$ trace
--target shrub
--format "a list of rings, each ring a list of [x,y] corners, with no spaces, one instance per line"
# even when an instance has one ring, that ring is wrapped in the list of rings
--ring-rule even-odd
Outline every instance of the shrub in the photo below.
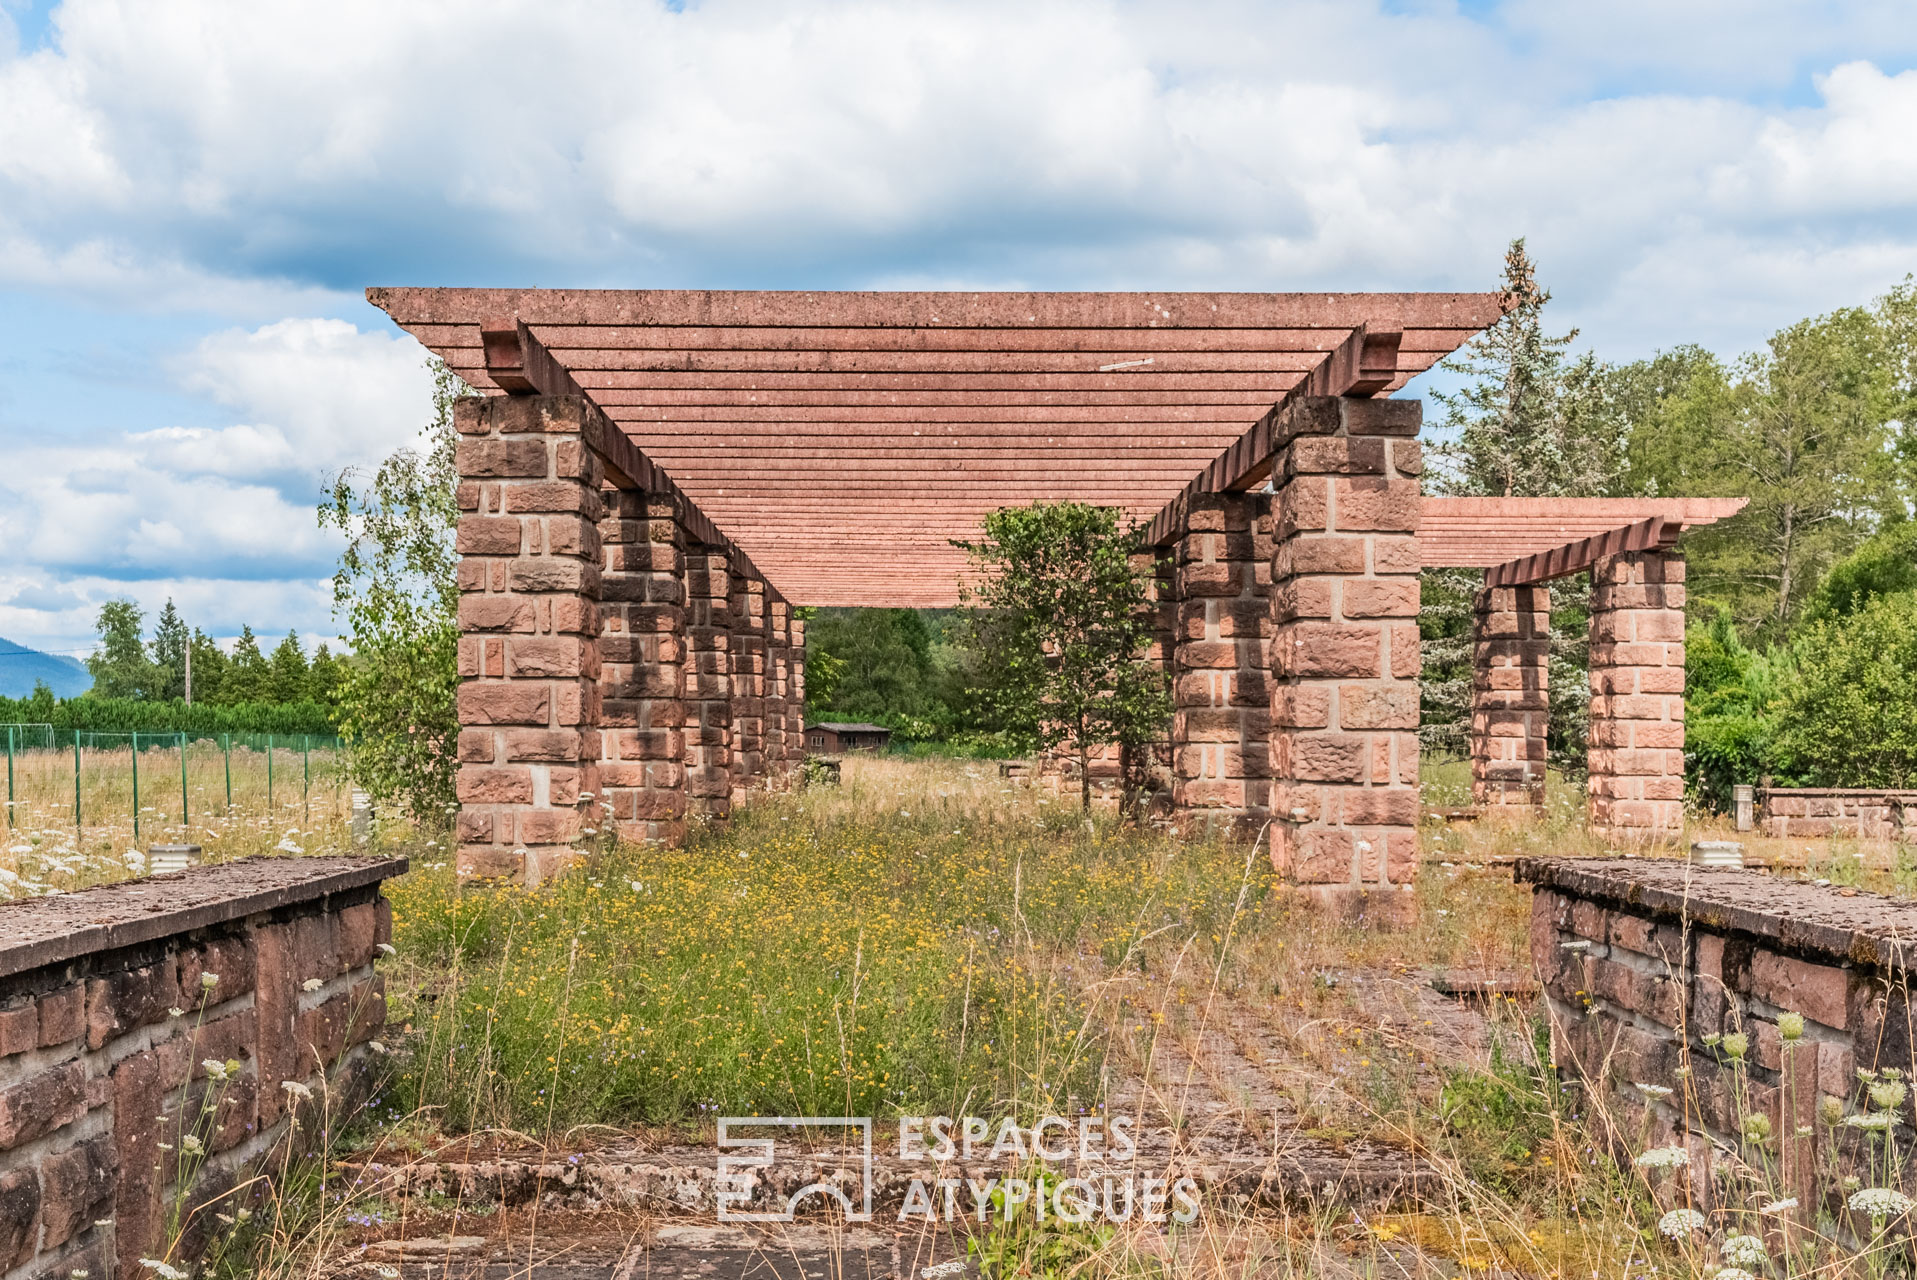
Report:
[[[1907,787],[1917,783],[1917,592],[1904,592],[1872,599],[1854,614],[1811,622],[1802,627],[1792,643],[1793,670],[1783,683],[1776,718],[1776,756],[1780,765],[1814,785],[1866,787]]]

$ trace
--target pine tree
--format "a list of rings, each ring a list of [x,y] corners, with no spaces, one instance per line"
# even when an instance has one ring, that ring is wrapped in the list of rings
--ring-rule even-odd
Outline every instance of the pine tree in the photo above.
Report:
[[[333,656],[325,642],[321,642],[317,647],[310,662],[308,684],[308,696],[312,701],[327,705],[333,702],[341,677],[341,661]]]
[[[195,628],[191,639],[193,697],[196,704],[220,705],[227,701],[224,692],[224,676],[229,664],[227,656],[214,639]]]
[[[271,675],[268,687],[268,696],[271,701],[282,704],[305,701],[310,697],[309,668],[303,648],[295,630],[290,632],[274,650],[270,658]]]
[[[186,657],[190,636],[189,630],[169,597],[156,622],[153,638],[149,647],[155,672],[155,697],[170,700],[183,699]]]
[[[222,683],[222,701],[229,705],[245,703],[261,703],[269,701],[272,672],[271,666],[262,654],[257,640],[249,626],[244,626],[229,661]]]

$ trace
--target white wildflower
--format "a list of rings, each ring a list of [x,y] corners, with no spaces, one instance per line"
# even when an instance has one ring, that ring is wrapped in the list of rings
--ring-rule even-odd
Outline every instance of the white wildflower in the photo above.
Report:
[[[1906,1086],[1899,1081],[1891,1080],[1872,1084],[1868,1090],[1869,1097],[1875,1106],[1886,1111],[1894,1111],[1902,1105],[1907,1094]]]
[[[1663,1215],[1658,1221],[1657,1230],[1662,1234],[1674,1240],[1682,1240],[1706,1225],[1706,1217],[1700,1212],[1693,1209],[1674,1209]]]
[[[324,982],[321,978],[314,977],[305,980],[302,984],[302,989],[307,992],[317,991],[324,986]]]
[[[275,850],[294,855],[300,855],[304,853],[304,849],[289,837],[283,839],[275,846]]]
[[[375,1272],[384,1280],[395,1280],[401,1274],[398,1268],[388,1265],[378,1265]]]
[[[213,1081],[225,1081],[229,1075],[228,1069],[224,1060],[208,1059],[202,1061],[201,1066]]]
[[[181,1137],[181,1149],[189,1154],[198,1154],[205,1150],[201,1141],[196,1135],[188,1134]]]
[[[645,888],[642,882],[634,880],[629,882],[632,891],[636,893],[641,893],[645,892]]]
[[[1913,1202],[1908,1196],[1894,1189],[1884,1188],[1865,1188],[1854,1193],[1847,1199],[1850,1209],[1876,1219],[1899,1216],[1909,1211]]]
[[[1768,1250],[1763,1240],[1757,1236],[1745,1234],[1733,1234],[1726,1237],[1720,1248],[1720,1255],[1728,1262],[1739,1267],[1748,1268],[1761,1266],[1769,1261]]]
[[[220,981],[220,977],[217,973],[203,972],[200,979],[200,985],[203,990],[210,991],[217,987]]]
[[[370,1049],[375,1053],[381,1055],[387,1055],[390,1051],[386,1045],[380,1041],[376,1040],[368,1041]]]
[[[1682,1146],[1671,1146],[1648,1150],[1637,1157],[1634,1163],[1639,1167],[1653,1169],[1677,1168],[1689,1164],[1689,1150]]]
[[[168,1012],[169,1016],[176,1019],[183,1016],[185,1011],[177,1007],[169,1007]]]
[[[140,1261],[142,1266],[149,1269],[161,1280],[187,1280],[187,1273],[160,1260],[143,1257]]]
[[[1633,1086],[1648,1098],[1657,1099],[1671,1096],[1673,1092],[1672,1088],[1641,1082],[1634,1082]]]
[[[299,1081],[287,1080],[281,1082],[281,1088],[288,1093],[302,1099],[310,1100],[313,1096],[312,1088]]]
[[[1767,1215],[1779,1215],[1795,1209],[1799,1206],[1799,1201],[1794,1197],[1770,1202],[1762,1206],[1760,1212]]]
[[[1715,1273],[1714,1280],[1756,1280],[1755,1276],[1749,1271],[1733,1266],[1719,1268]]]
[[[1892,1112],[1876,1112],[1865,1114],[1855,1114],[1845,1118],[1844,1123],[1847,1127],[1869,1131],[1887,1131],[1895,1125],[1898,1117]]]

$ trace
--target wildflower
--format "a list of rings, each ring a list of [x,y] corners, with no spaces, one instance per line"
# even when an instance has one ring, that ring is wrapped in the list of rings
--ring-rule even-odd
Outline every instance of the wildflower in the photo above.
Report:
[[[314,1096],[310,1087],[299,1081],[287,1080],[281,1082],[281,1088],[289,1094],[301,1099],[309,1100]]]
[[[220,983],[220,977],[217,973],[203,972],[200,979],[200,985],[203,991],[212,991]]]
[[[1805,1020],[1803,1014],[1793,1011],[1781,1013],[1777,1021],[1780,1037],[1786,1042],[1793,1042],[1802,1038],[1805,1028]]]
[[[1667,1087],[1635,1081],[1633,1086],[1647,1097],[1653,1099],[1657,1099],[1672,1096],[1673,1090]]]
[[[396,947],[389,943],[384,942],[376,944],[376,949],[381,953],[388,956],[392,956],[397,954]]]
[[[1793,1131],[1795,1136],[1800,1138],[1812,1136],[1814,1131],[1811,1125],[1798,1125]]]
[[[305,980],[302,984],[302,990],[309,992],[316,991],[324,986],[324,982],[321,978],[314,977]]]
[[[141,1258],[141,1265],[152,1271],[161,1280],[187,1280],[187,1273],[160,1260],[147,1258]]]
[[[1893,1111],[1901,1106],[1907,1095],[1906,1085],[1897,1081],[1885,1081],[1869,1086],[1868,1095],[1875,1106],[1886,1111]]]
[[[90,1275],[90,1271],[83,1268],[76,1268],[69,1271],[69,1276],[70,1280],[86,1280]]]
[[[225,1081],[228,1077],[229,1073],[225,1062],[221,1060],[208,1059],[202,1061],[201,1065],[211,1080],[218,1081]]]
[[[182,1150],[189,1154],[199,1154],[203,1152],[204,1148],[200,1138],[192,1134],[182,1136],[181,1143]]]
[[[1751,1272],[1737,1267],[1728,1266],[1718,1269],[1713,1280],[1757,1280]]]
[[[1799,1201],[1794,1197],[1768,1202],[1760,1208],[1760,1213],[1768,1215],[1777,1215],[1785,1213],[1798,1207]]]
[[[1818,1117],[1827,1125],[1834,1126],[1840,1123],[1843,1117],[1843,1104],[1841,1099],[1831,1095],[1824,1095],[1819,1100],[1817,1106]]]
[[[1750,1114],[1743,1118],[1741,1127],[1744,1138],[1752,1143],[1761,1143],[1769,1139],[1772,1133],[1772,1126],[1768,1117],[1761,1114]]]
[[[388,1265],[378,1265],[375,1272],[384,1280],[395,1280],[401,1274],[398,1268]]]
[[[1702,1036],[1702,1042],[1705,1047],[1710,1048],[1715,1048],[1722,1042],[1722,1035],[1717,1033],[1713,1033]]]
[[[1899,1216],[1909,1211],[1913,1203],[1909,1197],[1897,1190],[1886,1188],[1866,1188],[1854,1192],[1848,1199],[1849,1208],[1875,1219]]]
[[[368,1042],[370,1048],[375,1054],[382,1055],[387,1055],[390,1051],[381,1041],[373,1040]]]
[[[1881,1132],[1889,1130],[1895,1125],[1897,1118],[1894,1113],[1884,1112],[1876,1112],[1867,1114],[1857,1114],[1846,1117],[1844,1123],[1847,1127],[1874,1132]]]
[[[1860,1081],[1867,1083],[1874,1081],[1878,1078],[1878,1073],[1874,1070],[1860,1067],[1856,1069],[1856,1074]]]
[[[1749,1049],[1749,1040],[1747,1035],[1741,1032],[1733,1032],[1725,1035],[1722,1040],[1722,1046],[1727,1056],[1734,1060],[1740,1060],[1744,1058]]]
[[[1662,1234],[1674,1240],[1682,1240],[1706,1225],[1706,1217],[1700,1212],[1693,1209],[1674,1209],[1663,1215],[1658,1221],[1657,1230]]]
[[[1686,1165],[1690,1159],[1688,1149],[1682,1146],[1671,1146],[1648,1150],[1637,1157],[1634,1163],[1639,1167],[1653,1169],[1677,1168]]]
[[[1720,1255],[1734,1266],[1748,1268],[1761,1266],[1769,1261],[1767,1247],[1760,1237],[1743,1234],[1733,1234],[1726,1237],[1720,1248]]]
[[[169,1016],[176,1019],[184,1016],[184,1010],[177,1007],[169,1007],[168,1012]]]

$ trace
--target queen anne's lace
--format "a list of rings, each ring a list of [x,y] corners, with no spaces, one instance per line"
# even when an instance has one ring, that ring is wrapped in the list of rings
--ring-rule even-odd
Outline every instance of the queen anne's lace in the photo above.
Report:
[[[1674,1209],[1663,1215],[1659,1220],[1657,1229],[1662,1234],[1674,1240],[1685,1239],[1693,1232],[1703,1228],[1706,1224],[1706,1218],[1701,1212],[1691,1209]]]
[[[1679,1167],[1687,1164],[1689,1160],[1689,1150],[1681,1145],[1650,1149],[1635,1158],[1635,1164],[1640,1167],[1654,1169],[1666,1169]]]
[[[1747,1268],[1760,1266],[1768,1262],[1768,1251],[1763,1239],[1752,1235],[1734,1234],[1726,1237],[1719,1252],[1725,1261],[1739,1267]]]
[[[1909,1211],[1913,1203],[1909,1197],[1894,1189],[1882,1188],[1866,1188],[1853,1193],[1847,1202],[1852,1210],[1874,1218],[1886,1218],[1899,1216]]]

